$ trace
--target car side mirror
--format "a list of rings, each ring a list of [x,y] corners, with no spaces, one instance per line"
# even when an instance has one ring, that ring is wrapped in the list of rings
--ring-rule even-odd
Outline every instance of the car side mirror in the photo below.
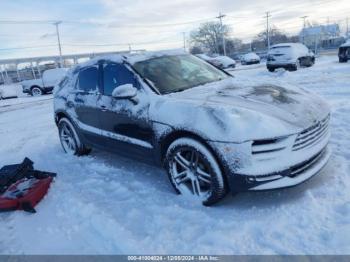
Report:
[[[112,95],[113,97],[117,99],[130,99],[134,98],[137,94],[137,89],[131,84],[125,84],[123,85],[118,86],[113,90]]]

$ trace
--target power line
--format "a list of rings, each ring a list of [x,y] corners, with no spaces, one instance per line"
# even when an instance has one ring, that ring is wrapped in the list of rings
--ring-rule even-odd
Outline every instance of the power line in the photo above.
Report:
[[[159,40],[144,42],[136,42],[120,43],[116,43],[100,44],[90,43],[86,44],[74,43],[64,43],[63,46],[68,46],[75,47],[73,46],[80,47],[103,47],[120,46],[139,45],[145,45],[159,43],[172,43],[183,42],[179,40],[173,41],[169,41],[164,39],[163,42],[161,39],[159,42]]]

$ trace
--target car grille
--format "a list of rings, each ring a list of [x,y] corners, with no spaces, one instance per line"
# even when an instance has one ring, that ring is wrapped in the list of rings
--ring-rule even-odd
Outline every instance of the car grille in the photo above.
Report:
[[[305,130],[298,135],[292,149],[293,151],[297,151],[311,146],[315,144],[321,140],[327,133],[329,129],[330,114],[325,119],[319,122],[315,125]]]
[[[254,160],[263,161],[275,158],[279,156],[280,156],[281,151],[285,150],[287,148],[286,139],[287,138],[277,138],[275,139],[259,140],[253,141],[252,148],[252,153]]]
[[[313,157],[307,160],[288,169],[281,172],[272,173],[272,174],[256,176],[252,179],[251,177],[252,181],[263,182],[275,180],[279,179],[283,177],[289,177],[294,178],[306,172],[310,169],[325,155],[327,149],[323,149],[323,150]]]
[[[308,160],[302,163],[291,168],[290,173],[288,176],[293,178],[296,177],[304,172],[305,172],[314,166],[323,156],[326,152],[326,149],[323,150],[315,156]]]

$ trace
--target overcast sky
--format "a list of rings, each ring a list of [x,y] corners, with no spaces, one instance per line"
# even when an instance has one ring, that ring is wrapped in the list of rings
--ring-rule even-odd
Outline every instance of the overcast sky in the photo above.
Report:
[[[31,24],[31,21],[63,20],[60,29],[64,54],[118,50],[127,50],[129,42],[133,49],[146,49],[151,50],[183,47],[183,31],[187,34],[201,23],[207,21],[216,21],[215,17],[221,12],[228,16],[223,21],[232,27],[232,36],[240,38],[247,42],[259,32],[266,28],[264,16],[266,11],[271,11],[271,24],[285,31],[290,34],[299,32],[302,26],[301,16],[307,15],[309,21],[316,21],[320,23],[339,22],[345,31],[346,17],[350,15],[350,0],[253,0],[247,1],[239,0],[146,0],[61,0],[57,1],[41,0],[0,0],[0,21],[28,21],[23,24],[12,24],[0,23],[0,59],[7,58],[53,55],[58,53],[57,41],[54,35],[55,27],[48,23]],[[38,48],[9,50],[9,48],[38,47]],[[114,46],[102,46],[112,44]]]

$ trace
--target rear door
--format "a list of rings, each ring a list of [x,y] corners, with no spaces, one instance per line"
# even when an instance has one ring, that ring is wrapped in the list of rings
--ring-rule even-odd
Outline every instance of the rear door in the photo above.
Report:
[[[102,130],[102,136],[104,137],[107,148],[126,156],[148,161],[153,159],[153,133],[148,114],[149,110],[149,99],[135,75],[125,64],[109,62],[104,65],[102,72],[103,92],[97,103],[99,109],[99,116],[100,126]],[[137,90],[137,96],[133,99],[118,99],[111,96],[114,89],[126,84],[132,84]]]
[[[96,66],[92,66],[81,69],[78,74],[75,91],[73,93],[73,100],[71,105],[69,106],[74,107],[77,119],[77,123],[79,127],[87,141],[93,144],[98,144],[100,141],[100,137],[101,133],[99,127],[100,123],[98,119],[98,114],[97,101],[100,95],[100,84],[99,67],[97,64]]]

